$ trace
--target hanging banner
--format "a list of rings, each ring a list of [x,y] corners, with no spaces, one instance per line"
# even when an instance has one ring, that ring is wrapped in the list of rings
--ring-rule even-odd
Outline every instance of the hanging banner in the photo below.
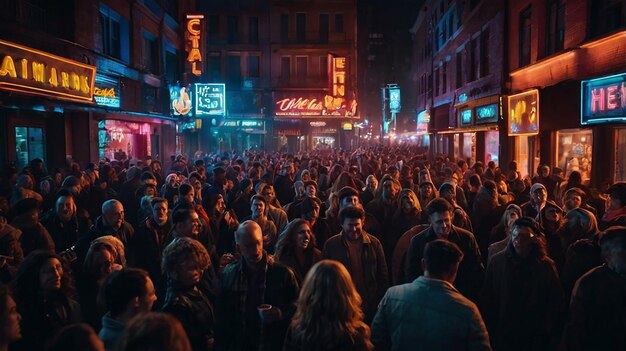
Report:
[[[522,93],[508,96],[509,119],[508,130],[508,136],[527,135],[537,135],[539,131],[539,91],[535,89]]]

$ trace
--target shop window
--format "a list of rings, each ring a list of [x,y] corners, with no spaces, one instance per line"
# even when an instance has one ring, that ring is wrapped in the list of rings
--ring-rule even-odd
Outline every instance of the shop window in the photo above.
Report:
[[[626,181],[626,128],[619,128],[616,132],[616,141],[615,168],[615,182]]]
[[[488,131],[484,133],[485,143],[485,164],[493,160],[497,167],[499,164],[499,131]]]
[[[25,127],[15,127],[16,153],[16,165],[18,169],[20,169],[28,165],[30,160],[38,158],[45,162],[45,143],[43,129],[41,128]]]
[[[463,133],[463,141],[462,148],[460,151],[462,158],[468,162],[468,164],[474,164],[476,161],[476,145],[475,141],[476,137],[476,133]]]
[[[152,155],[152,128],[150,124],[146,123],[135,123],[113,120],[99,121],[99,151],[100,157],[105,157],[111,160],[115,160],[122,161],[131,157],[135,160],[145,160],[148,155]]]
[[[584,182],[589,180],[591,175],[593,135],[591,130],[567,130],[557,132],[557,154],[558,166],[565,171],[566,178],[573,171],[577,171],[581,173],[582,178]]]

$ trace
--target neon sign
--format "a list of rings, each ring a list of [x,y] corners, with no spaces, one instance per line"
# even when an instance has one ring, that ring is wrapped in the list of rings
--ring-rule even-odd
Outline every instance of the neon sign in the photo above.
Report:
[[[535,89],[529,91],[514,95],[508,97],[509,118],[508,135],[537,135],[539,131],[539,91]]]
[[[401,107],[401,99],[400,88],[396,87],[392,87],[394,88],[389,88],[389,107],[391,112],[399,112]]]
[[[197,76],[201,76],[202,72],[203,53],[202,27],[202,20],[204,19],[204,15],[186,15],[187,21],[185,36],[187,42],[186,49],[188,53],[186,60],[190,65],[191,73]]]
[[[170,86],[169,89],[170,93],[171,107],[171,111],[173,115],[178,116],[191,116],[192,107],[191,92],[187,87],[174,86]]]
[[[462,125],[466,125],[471,124],[472,120],[472,110],[470,109],[467,109],[459,111],[459,114],[461,122]]]
[[[493,119],[497,119],[499,107],[497,103],[493,103],[495,104],[490,104],[476,107],[475,112],[477,121],[481,121]]]
[[[278,92],[274,92],[274,114],[278,117],[322,117],[327,116],[354,117],[357,105],[355,100],[346,100],[345,98],[329,96],[322,93],[324,92],[316,93],[279,92]]]
[[[617,75],[590,80],[583,80],[581,83],[581,93],[582,97],[581,106],[581,124],[608,122],[626,121],[626,73]]]
[[[196,97],[195,110],[196,116],[211,115],[225,116],[225,84],[201,84],[197,83],[195,86],[195,99]]]
[[[94,82],[96,71],[95,67],[13,43],[0,40],[0,89],[4,90],[50,97],[73,101],[92,103],[93,99]]]
[[[94,90],[94,99],[97,105],[108,107],[116,108],[120,108],[120,104],[119,87],[117,80],[98,75],[96,75]]]

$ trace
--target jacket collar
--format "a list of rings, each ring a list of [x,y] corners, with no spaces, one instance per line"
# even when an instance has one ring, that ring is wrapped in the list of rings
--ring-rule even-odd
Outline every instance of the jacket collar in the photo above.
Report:
[[[433,287],[439,287],[447,290],[451,290],[457,292],[459,291],[450,283],[446,281],[438,279],[430,278],[428,278],[422,275],[423,276],[421,276],[414,280],[413,284],[421,284]]]
[[[362,230],[362,240],[363,244],[371,244],[371,239],[369,234],[364,230]],[[347,240],[344,235],[343,230],[341,232],[341,237],[342,241],[344,244],[345,245],[347,244]]]

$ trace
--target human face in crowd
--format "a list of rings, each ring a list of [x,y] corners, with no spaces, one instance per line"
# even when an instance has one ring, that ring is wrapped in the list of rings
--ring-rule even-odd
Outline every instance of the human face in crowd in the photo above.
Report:
[[[414,208],[416,204],[415,204],[413,199],[412,198],[412,197],[407,194],[406,194],[402,196],[401,200],[401,204],[402,208],[406,210],[410,210]]]
[[[226,210],[226,205],[224,199],[222,195],[218,195],[218,198],[216,204],[216,211],[221,214]]]
[[[153,197],[157,195],[156,188],[152,186],[146,186],[144,190],[144,196],[149,196]]]
[[[512,210],[508,211],[508,220],[507,224],[509,228],[512,228],[512,225],[519,217],[518,213]]]
[[[275,195],[275,193],[273,187],[270,186],[266,186],[263,190],[262,194],[268,201],[272,201],[274,199]]]
[[[153,173],[158,174],[162,173],[161,172],[161,164],[157,162],[153,163],[151,163],[151,166]]]
[[[124,222],[124,211],[123,206],[119,203],[115,203],[105,211],[102,214],[103,217],[106,223],[115,230],[119,230]]]
[[[557,222],[562,218],[561,215],[561,211],[555,208],[551,207],[545,209],[544,216],[545,214],[545,219],[551,222]]]
[[[198,192],[201,191],[202,187],[202,185],[201,181],[194,177],[194,178],[191,179],[191,184],[194,189],[194,192]]]
[[[614,197],[613,197],[609,194],[607,202],[607,210],[617,210],[624,206],[618,198]]]
[[[398,186],[390,180],[386,180],[383,184],[382,190],[382,194],[384,198],[388,200],[392,200],[396,198],[398,196],[399,190],[400,190]]]
[[[203,273],[203,271],[198,263],[198,258],[194,256],[188,256],[181,264],[177,266],[175,279],[181,286],[185,287],[189,287],[194,286],[199,283]]]
[[[358,196],[353,195],[351,196],[347,196],[342,199],[340,203],[340,209],[342,209],[349,206],[358,207],[359,207],[360,203]]]
[[[251,263],[256,263],[260,262],[263,257],[263,238],[261,229],[258,225],[246,227],[246,233],[242,234],[235,234],[241,236],[237,245],[242,256],[246,262]]]
[[[445,211],[441,212],[436,212],[430,216],[430,224],[433,229],[435,233],[439,238],[446,239],[450,233],[452,225],[452,213],[449,211]]]
[[[307,185],[305,189],[305,192],[306,196],[311,197],[315,197],[317,193],[316,187],[312,185]]]
[[[265,203],[260,200],[256,199],[252,201],[251,208],[252,214],[254,218],[258,218],[263,216],[264,215],[265,207]]]
[[[192,187],[192,189],[188,194],[184,195],[184,200],[189,203],[194,203],[195,193],[194,189]]]
[[[440,194],[440,196],[450,202],[451,201],[455,199],[455,194],[453,190],[449,188],[445,188]]]
[[[319,216],[320,207],[318,204],[314,203],[313,206],[313,210],[305,214],[307,219],[312,220],[316,220]]]
[[[303,223],[296,229],[295,242],[296,246],[298,249],[305,250],[309,245],[312,235],[311,229],[307,223]]]
[[[17,310],[16,304],[12,297],[8,296],[6,301],[5,310],[6,311],[4,315],[0,316],[0,340],[4,342],[12,342],[21,339],[21,330],[20,326],[21,316]]]
[[[578,194],[570,192],[567,195],[564,199],[564,205],[565,207],[568,211],[572,209],[579,208],[582,204],[582,198]]]
[[[423,196],[428,197],[432,196],[433,190],[433,189],[432,185],[428,184],[426,184],[420,187],[420,191],[422,192]]]
[[[57,199],[55,206],[55,210],[59,219],[63,222],[68,222],[74,215],[76,211],[76,206],[74,200],[72,196],[62,196]]]
[[[158,225],[162,225],[166,223],[168,219],[168,204],[165,202],[157,202],[159,203],[155,203],[152,207],[152,215],[153,219]]]
[[[546,202],[547,200],[547,193],[545,189],[541,187],[540,187],[533,192],[532,197],[533,199],[536,204],[542,204]]]
[[[345,218],[342,224],[342,230],[345,237],[349,240],[354,241],[358,240],[362,236],[362,232],[363,220],[360,218]]]
[[[139,313],[147,313],[151,311],[154,303],[157,299],[156,292],[152,280],[148,277],[146,277],[145,288],[145,295],[139,297],[138,302],[138,307]]]
[[[184,236],[193,237],[197,237],[199,233],[201,224],[198,214],[194,211],[189,218],[182,222],[178,224],[179,228],[178,232]]]
[[[374,192],[378,184],[378,181],[373,177],[368,177],[366,180],[366,187],[368,191]]]
[[[311,176],[309,172],[303,172],[301,178],[302,181],[305,182],[311,180]]]
[[[39,272],[39,281],[41,290],[45,293],[55,292],[61,288],[61,279],[63,275],[63,268],[60,261],[55,258],[50,258],[41,265]]]
[[[530,252],[535,235],[531,229],[527,227],[523,226],[514,226],[512,231],[511,238],[514,248],[517,254],[522,257],[526,257]]]
[[[114,268],[115,260],[111,252],[106,249],[102,249],[102,250],[95,252],[93,258],[95,267],[98,267],[100,276],[101,277],[109,276],[108,275],[113,272]]]

